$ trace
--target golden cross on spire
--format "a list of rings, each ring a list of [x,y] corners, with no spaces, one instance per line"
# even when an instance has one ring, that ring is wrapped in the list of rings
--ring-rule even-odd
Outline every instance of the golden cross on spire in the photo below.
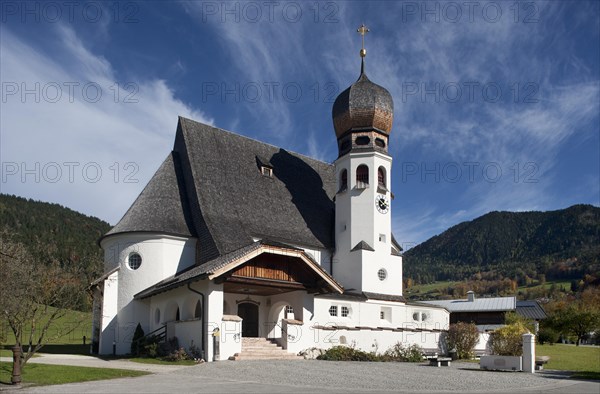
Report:
[[[363,59],[366,55],[366,50],[364,46],[364,40],[366,33],[370,32],[370,31],[363,23],[357,30],[357,31],[362,37],[362,48],[360,51],[360,55]]]

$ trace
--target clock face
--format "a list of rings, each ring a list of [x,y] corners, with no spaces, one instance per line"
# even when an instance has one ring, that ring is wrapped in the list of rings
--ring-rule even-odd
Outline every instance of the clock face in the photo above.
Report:
[[[389,201],[386,197],[385,195],[378,195],[376,198],[375,203],[376,207],[379,212],[384,214],[388,212],[389,210],[389,205],[390,207]]]

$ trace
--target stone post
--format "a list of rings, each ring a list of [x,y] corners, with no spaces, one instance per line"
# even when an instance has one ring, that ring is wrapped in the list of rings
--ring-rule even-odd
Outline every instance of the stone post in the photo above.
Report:
[[[535,373],[535,334],[527,333],[522,335],[523,341],[523,354],[522,359],[523,359],[522,363],[524,372]]]

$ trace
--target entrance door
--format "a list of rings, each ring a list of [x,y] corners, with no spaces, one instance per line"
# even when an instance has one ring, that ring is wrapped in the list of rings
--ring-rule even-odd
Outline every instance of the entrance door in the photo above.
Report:
[[[242,337],[258,337],[258,331],[259,309],[257,305],[250,303],[242,303],[238,305],[238,316],[243,319],[242,324]]]

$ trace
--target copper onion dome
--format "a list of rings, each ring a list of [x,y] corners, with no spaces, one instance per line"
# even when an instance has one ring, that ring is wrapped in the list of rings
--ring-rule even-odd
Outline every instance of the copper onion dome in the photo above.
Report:
[[[393,120],[393,100],[391,95],[387,89],[370,81],[364,70],[364,58],[366,54],[363,40],[363,47],[360,52],[362,64],[361,65],[361,73],[357,81],[341,93],[336,99],[333,106],[332,114],[335,131],[338,139],[348,132],[354,130],[374,129],[387,135],[391,132]],[[369,30],[363,25],[357,31],[362,34],[364,39],[364,34]]]

